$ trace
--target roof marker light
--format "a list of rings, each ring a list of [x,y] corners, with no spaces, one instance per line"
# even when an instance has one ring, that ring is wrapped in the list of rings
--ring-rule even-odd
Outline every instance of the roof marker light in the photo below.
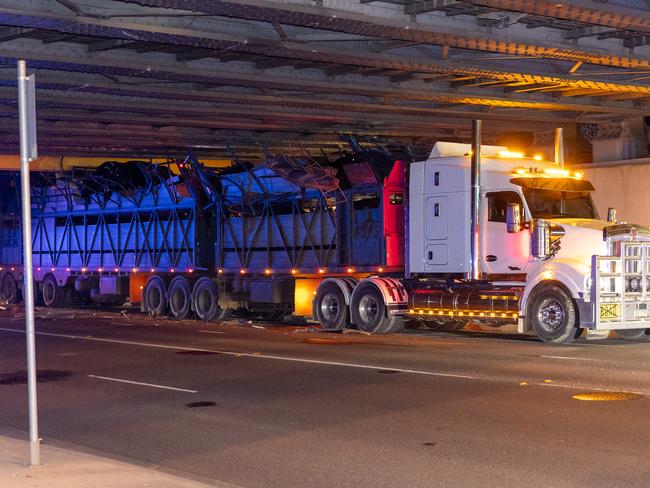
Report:
[[[505,151],[501,151],[497,154],[501,157],[512,158],[523,158],[524,154],[521,152],[512,151],[508,150],[503,150]]]
[[[545,168],[544,171],[545,174],[555,176],[560,176],[567,177],[571,174],[569,170],[557,168]]]
[[[534,160],[537,161],[542,161],[543,159],[542,155],[538,154],[535,154],[533,157]]]

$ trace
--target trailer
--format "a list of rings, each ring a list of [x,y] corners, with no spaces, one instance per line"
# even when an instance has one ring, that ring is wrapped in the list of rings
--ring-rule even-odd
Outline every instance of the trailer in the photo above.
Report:
[[[34,174],[32,179],[34,272],[37,295],[46,306],[63,306],[78,302],[129,303],[149,313],[179,319],[222,320],[233,313],[272,318],[291,314],[316,319],[323,329],[338,330],[352,326],[371,333],[397,332],[409,321],[437,330],[457,330],[470,321],[495,327],[515,323],[520,332],[534,331],[544,342],[570,342],[586,330],[590,336],[602,337],[615,329],[624,338],[642,338],[650,326],[650,228],[601,220],[592,199],[593,187],[581,172],[495,146],[481,146],[479,123],[472,144],[437,143],[425,161],[410,161],[379,150],[356,152],[327,164],[278,155],[257,166],[240,163],[224,171],[206,168],[190,153],[185,159],[161,164],[138,161],[126,163],[108,162],[94,170],[79,168],[59,174]],[[20,301],[20,227],[11,195],[16,193],[15,174],[4,177],[6,202],[2,201],[0,290],[6,301]]]

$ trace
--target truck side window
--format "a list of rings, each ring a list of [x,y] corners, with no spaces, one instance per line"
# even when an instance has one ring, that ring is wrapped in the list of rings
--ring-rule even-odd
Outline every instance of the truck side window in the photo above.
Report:
[[[488,203],[488,221],[493,222],[499,222],[506,223],[506,211],[508,203],[515,203],[519,204],[523,212],[523,207],[521,198],[518,193],[510,191],[504,191],[502,192],[498,192],[488,193],[487,197]]]

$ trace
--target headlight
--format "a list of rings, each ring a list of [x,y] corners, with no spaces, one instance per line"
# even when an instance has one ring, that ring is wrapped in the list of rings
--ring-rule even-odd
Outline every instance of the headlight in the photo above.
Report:
[[[631,278],[626,278],[626,292],[640,292],[641,290],[641,282],[639,278],[633,277]]]

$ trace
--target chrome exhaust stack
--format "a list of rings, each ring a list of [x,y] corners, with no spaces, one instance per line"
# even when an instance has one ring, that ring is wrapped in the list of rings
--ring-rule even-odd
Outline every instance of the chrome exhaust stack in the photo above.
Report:
[[[471,190],[470,195],[471,201],[470,212],[470,258],[469,279],[477,281],[481,279],[479,254],[480,238],[480,177],[481,155],[481,120],[472,120],[471,168]]]

